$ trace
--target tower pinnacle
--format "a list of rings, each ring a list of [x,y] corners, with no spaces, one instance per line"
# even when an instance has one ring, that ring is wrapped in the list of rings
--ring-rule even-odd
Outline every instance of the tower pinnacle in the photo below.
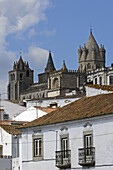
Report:
[[[45,72],[53,71],[56,70],[54,66],[53,59],[52,58],[51,51],[49,51],[49,55],[47,63],[45,70]]]

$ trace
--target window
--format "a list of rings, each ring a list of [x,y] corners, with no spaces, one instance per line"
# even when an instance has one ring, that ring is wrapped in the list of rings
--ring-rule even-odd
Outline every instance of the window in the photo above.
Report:
[[[24,79],[23,78],[23,74],[21,72],[20,76],[20,80]]]
[[[67,136],[66,138],[62,138],[61,141],[61,146],[63,151],[68,149],[68,141]]]
[[[86,156],[87,156],[91,155],[92,141],[92,134],[88,134],[90,135],[84,135],[84,145]]]
[[[49,79],[49,89],[51,89],[51,79]]]
[[[42,138],[43,140],[42,135],[40,135],[36,137],[33,137],[33,159],[36,160],[41,160],[43,157],[43,142]]]
[[[11,80],[13,80],[13,75],[11,73]]]
[[[93,131],[88,131],[90,132],[86,131],[88,132],[85,131],[83,136],[84,142],[84,146],[83,148],[79,148],[79,153],[78,151],[79,157],[79,165],[84,166],[94,166],[95,164],[95,147],[93,147]]]
[[[41,144],[42,146],[41,142],[42,144],[42,139],[40,138],[38,139],[34,139],[34,154],[35,158],[37,156],[42,156],[42,149]]]
[[[63,158],[67,158],[67,154],[68,146],[68,141],[67,136],[66,138],[62,138],[61,141],[61,146],[62,154]]]
[[[95,78],[95,84],[97,84],[97,78]]]
[[[102,77],[99,78],[100,84],[101,86],[102,84]]]
[[[56,166],[59,168],[64,169],[72,167],[71,166],[71,150],[69,150],[68,145],[69,147],[68,143],[69,139],[69,135],[67,134],[63,134],[60,136],[61,140],[61,150],[60,151],[56,151]],[[63,132],[64,128],[62,129],[62,133],[64,133],[66,132]]]
[[[9,120],[9,114],[3,114],[3,120]]]
[[[29,70],[27,70],[26,75],[28,78],[29,76]]]
[[[87,69],[91,69],[91,64],[89,62],[87,65]]]
[[[113,85],[113,76],[110,76],[110,85]]]
[[[53,87],[54,89],[59,87],[59,82],[58,78],[55,78],[53,82]]]
[[[15,80],[15,74],[11,74],[11,80]]]

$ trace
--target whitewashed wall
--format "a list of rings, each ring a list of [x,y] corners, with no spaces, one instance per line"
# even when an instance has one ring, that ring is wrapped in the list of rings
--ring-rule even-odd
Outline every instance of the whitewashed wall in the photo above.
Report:
[[[2,106],[6,114],[9,114],[9,120],[12,120],[15,114],[16,115],[17,115],[22,112],[26,110],[26,108],[22,106],[21,106],[18,104],[14,103],[4,100],[1,101],[1,106]]]
[[[12,147],[11,140],[11,135],[5,131],[5,130],[0,127],[0,144],[3,148],[3,154],[1,155],[6,156],[12,156],[12,150],[11,145]]]
[[[58,105],[58,107],[63,107],[63,106],[68,104],[79,99],[80,99],[80,97],[78,98],[69,98],[59,99],[55,99],[41,100],[35,100],[27,101],[27,108],[31,107],[32,106],[37,106],[44,107],[51,106],[49,105],[53,102],[56,102]]]
[[[38,118],[46,114],[47,114],[47,113],[39,109],[33,108],[35,107],[31,107],[29,108],[25,111],[21,113],[15,117],[14,118],[15,121],[33,121],[33,120]]]
[[[86,97],[95,96],[100,94],[104,94],[113,93],[113,91],[109,91],[100,89],[93,88],[91,87],[85,86],[86,92]]]
[[[55,161],[56,141],[56,133],[55,131],[58,131],[57,142],[58,146],[58,150],[60,150],[60,135],[63,134],[68,133],[69,135],[69,148],[71,151],[71,169],[82,169],[103,170],[112,170],[113,168],[113,115],[108,115],[110,116],[104,116],[81,120],[77,121],[73,121],[64,123],[45,126],[37,128],[32,128],[28,130],[24,130],[22,134],[22,150],[21,148],[22,154],[22,170],[32,170],[30,169],[37,170],[55,170],[59,169],[55,166]],[[83,148],[83,132],[86,131],[91,131],[89,130],[93,131],[93,145],[95,148],[95,167],[89,168],[83,168],[82,166],[78,165],[78,150],[79,148]],[[33,158],[33,150],[32,135],[39,135],[42,134],[43,136],[43,160],[38,161],[34,161]],[[63,131],[59,130],[64,126],[65,126],[69,129],[67,131]],[[84,125],[87,124],[86,128]],[[54,130],[54,131],[50,131],[50,130]],[[41,132],[38,131],[41,130]]]

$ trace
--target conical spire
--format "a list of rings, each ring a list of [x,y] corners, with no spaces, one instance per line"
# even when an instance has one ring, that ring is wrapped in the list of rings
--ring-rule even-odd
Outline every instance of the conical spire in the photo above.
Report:
[[[21,55],[18,62],[19,65],[19,63],[23,63],[23,60]]]
[[[88,49],[92,49],[92,47],[96,49],[99,49],[99,47],[94,37],[92,32],[92,28],[90,28],[90,35],[86,44],[86,48]]]
[[[54,64],[52,58],[51,51],[49,51],[49,55],[47,63],[45,70],[45,72],[48,72],[56,70],[54,66]]]
[[[63,60],[63,64],[61,70],[64,71],[68,71],[67,66],[66,68],[65,60]]]

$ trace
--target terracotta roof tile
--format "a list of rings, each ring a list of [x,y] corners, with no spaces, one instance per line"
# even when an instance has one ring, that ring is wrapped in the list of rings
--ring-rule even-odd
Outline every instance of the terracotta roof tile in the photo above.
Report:
[[[0,121],[0,125],[11,125],[11,123],[22,123],[24,125],[28,123],[29,122],[23,121]]]
[[[19,128],[23,126],[21,125],[0,125],[1,129],[2,128],[8,133],[12,135],[17,135],[21,134],[21,131],[16,128]]]
[[[43,107],[34,106],[34,107],[43,111],[49,113],[58,109],[59,108],[55,108]]]
[[[92,117],[96,116],[100,116],[108,114],[113,114],[113,93],[109,93],[111,94],[105,94],[89,97],[84,97],[67,105],[52,112],[37,119],[31,122],[24,126],[22,127],[24,128],[36,126],[51,124],[63,122],[74,120],[75,120]]]

